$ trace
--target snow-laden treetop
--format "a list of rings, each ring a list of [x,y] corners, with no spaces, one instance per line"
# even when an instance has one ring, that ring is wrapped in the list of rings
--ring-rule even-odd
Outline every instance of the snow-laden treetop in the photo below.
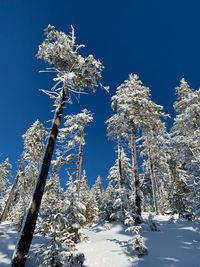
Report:
[[[150,98],[150,90],[148,87],[144,86],[142,82],[136,74],[130,74],[128,80],[126,80],[117,88],[116,93],[112,98],[112,108],[120,114],[124,116],[130,126],[135,128],[139,128],[142,126],[156,126],[158,120],[162,117],[169,117],[162,111],[163,107],[153,102]]]
[[[26,132],[26,133],[22,135],[22,137],[24,141],[24,154],[25,158],[33,161],[36,162],[40,161],[43,155],[45,147],[44,141],[46,136],[47,136],[47,132],[42,124],[37,120],[36,120]]]
[[[93,121],[93,117],[91,112],[86,109],[83,109],[82,112],[79,113],[75,115],[69,115],[65,116],[66,121],[64,122],[65,126],[70,130],[68,131],[77,130],[82,131],[85,126],[89,123]]]
[[[49,25],[44,31],[46,38],[39,47],[37,57],[52,65],[52,68],[47,70],[57,71],[57,78],[53,79],[58,83],[51,89],[54,91],[59,91],[64,87],[58,88],[58,85],[63,83],[69,91],[81,92],[85,87],[92,89],[94,92],[98,85],[98,81],[102,78],[101,73],[103,66],[101,62],[97,60],[91,55],[84,57],[82,55],[78,54],[78,50],[80,47],[84,47],[84,45],[79,45],[75,44],[76,39],[73,27],[71,33],[67,34],[61,31],[57,31],[54,26]]]

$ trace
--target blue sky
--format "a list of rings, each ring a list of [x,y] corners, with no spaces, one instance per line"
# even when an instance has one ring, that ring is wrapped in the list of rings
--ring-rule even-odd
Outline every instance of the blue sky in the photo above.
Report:
[[[43,29],[50,23],[60,30],[69,32],[71,23],[74,26],[77,38],[77,42],[85,44],[86,48],[82,50],[84,54],[92,54],[103,62],[105,67],[102,81],[104,85],[109,85],[111,89],[110,95],[100,89],[95,94],[83,95],[79,104],[74,101],[74,105],[66,108],[66,114],[78,112],[85,107],[95,114],[94,121],[87,130],[84,164],[91,184],[99,174],[105,179],[107,174],[115,159],[114,142],[107,141],[105,121],[111,116],[110,99],[116,88],[127,78],[129,73],[137,73],[145,85],[151,88],[153,100],[165,107],[165,111],[173,115],[174,88],[179,84],[180,79],[184,77],[194,89],[200,86],[200,23],[199,18],[200,4],[199,0],[170,0],[166,1],[154,0],[133,0],[113,1],[103,0],[99,1],[85,0],[47,0],[0,0],[0,24],[1,28],[0,55],[0,73],[1,77],[0,88],[1,97],[0,112],[1,116],[0,161],[8,157],[13,165],[13,176],[17,166],[17,162],[22,151],[23,142],[21,136],[32,123],[37,119],[49,127],[46,121],[52,118],[52,101],[38,90],[42,88],[51,88],[53,84],[51,77],[47,74],[38,73],[47,66],[35,57],[38,46],[43,39]]]

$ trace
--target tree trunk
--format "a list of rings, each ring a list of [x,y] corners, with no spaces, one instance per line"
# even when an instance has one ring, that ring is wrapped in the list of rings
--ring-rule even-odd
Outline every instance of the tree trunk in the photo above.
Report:
[[[30,206],[27,212],[27,216],[25,216],[21,231],[20,237],[16,245],[16,248],[13,256],[12,263],[11,267],[25,267],[26,260],[28,253],[32,240],[38,215],[41,202],[44,191],[45,186],[50,165],[57,136],[58,134],[58,129],[59,129],[65,103],[67,99],[67,88],[63,87],[61,94],[61,98],[56,109],[54,119],[53,119],[51,131],[49,137],[44,156],[43,161],[38,179],[36,183],[35,189]]]
[[[141,215],[141,199],[140,188],[140,184],[138,168],[137,157],[137,153],[135,137],[135,132],[134,127],[131,132],[131,140],[132,158],[133,176],[135,180],[135,197],[137,212],[138,215]]]
[[[10,209],[12,202],[15,197],[16,191],[15,193],[16,186],[17,186],[21,171],[23,170],[23,166],[25,159],[26,158],[22,158],[20,162],[16,177],[15,178],[11,188],[9,194],[8,198],[5,204],[3,212],[0,219],[0,223],[4,221],[5,221],[6,218]]]
[[[124,181],[122,173],[122,165],[121,152],[121,148],[118,140],[118,164],[119,178],[119,185],[122,187],[124,183]]]
[[[82,169],[83,153],[83,148],[85,140],[84,132],[84,128],[83,128],[81,136],[81,141],[80,145],[78,158],[77,165],[77,175],[76,180],[77,178],[77,193],[79,197],[80,191],[80,187],[81,175]]]
[[[153,166],[153,162],[152,161],[150,147],[149,150],[149,165],[151,180],[152,188],[152,192],[154,205],[155,213],[158,215],[159,214],[158,199],[157,200],[158,196],[158,190],[157,192],[158,188],[157,181],[155,175]]]

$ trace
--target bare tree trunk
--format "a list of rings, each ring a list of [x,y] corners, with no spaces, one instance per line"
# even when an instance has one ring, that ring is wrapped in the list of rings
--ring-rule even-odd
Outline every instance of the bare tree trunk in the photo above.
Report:
[[[152,187],[152,191],[154,206],[155,212],[158,216],[159,213],[158,200],[158,190],[157,192],[158,188],[157,181],[155,175],[153,166],[153,162],[152,161],[150,147],[149,150],[149,165],[151,180]]]
[[[21,233],[20,237],[16,245],[16,248],[13,257],[11,267],[25,267],[26,260],[28,253],[32,240],[38,215],[41,202],[44,191],[45,186],[50,165],[57,136],[58,134],[58,129],[59,129],[65,103],[67,99],[67,88],[64,87],[61,93],[61,98],[56,109],[54,119],[53,119],[51,131],[49,137],[44,156],[43,161],[38,179],[36,183],[35,189],[30,206],[27,212],[27,216],[25,218],[22,226]]]
[[[76,188],[78,196],[79,196],[80,192],[80,187],[81,175],[82,169],[83,153],[83,148],[85,140],[84,128],[83,128],[81,136],[81,141],[80,145],[78,158],[77,165],[77,178],[76,176],[77,182],[77,188]]]
[[[135,197],[137,212],[138,215],[141,215],[141,201],[140,184],[138,168],[137,157],[137,153],[135,137],[135,132],[134,127],[131,132],[131,142],[132,156],[132,160],[133,174],[135,181]]]
[[[16,193],[15,191],[16,187],[17,186],[21,171],[23,170],[23,166],[25,159],[24,157],[23,157],[20,162],[16,177],[15,178],[11,188],[9,194],[8,198],[5,204],[4,209],[1,216],[0,221],[1,222],[5,221],[6,218],[10,209],[12,202],[15,197]]]

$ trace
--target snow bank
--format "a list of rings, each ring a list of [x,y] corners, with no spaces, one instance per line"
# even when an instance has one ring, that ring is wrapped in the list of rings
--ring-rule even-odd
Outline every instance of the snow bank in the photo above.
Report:
[[[138,259],[133,253],[132,247],[128,242],[131,238],[131,233],[127,232],[125,226],[119,223],[109,223],[99,224],[83,230],[88,237],[88,241],[82,243],[77,245],[78,250],[84,253],[86,258],[84,265],[86,267],[200,267],[199,259],[200,251],[200,236],[199,232],[200,226],[200,222],[196,221],[178,220],[177,217],[174,223],[169,223],[169,216],[155,216],[154,220],[156,221],[160,230],[159,232],[149,231],[148,225],[144,224],[142,225],[141,234],[144,238],[149,254],[142,258]],[[0,267],[9,267],[18,234],[12,227],[11,222],[5,222],[0,225]],[[37,267],[41,260],[34,254],[42,244],[46,243],[47,239],[41,236],[34,236],[29,255],[33,258],[28,258],[26,266],[29,267]]]

